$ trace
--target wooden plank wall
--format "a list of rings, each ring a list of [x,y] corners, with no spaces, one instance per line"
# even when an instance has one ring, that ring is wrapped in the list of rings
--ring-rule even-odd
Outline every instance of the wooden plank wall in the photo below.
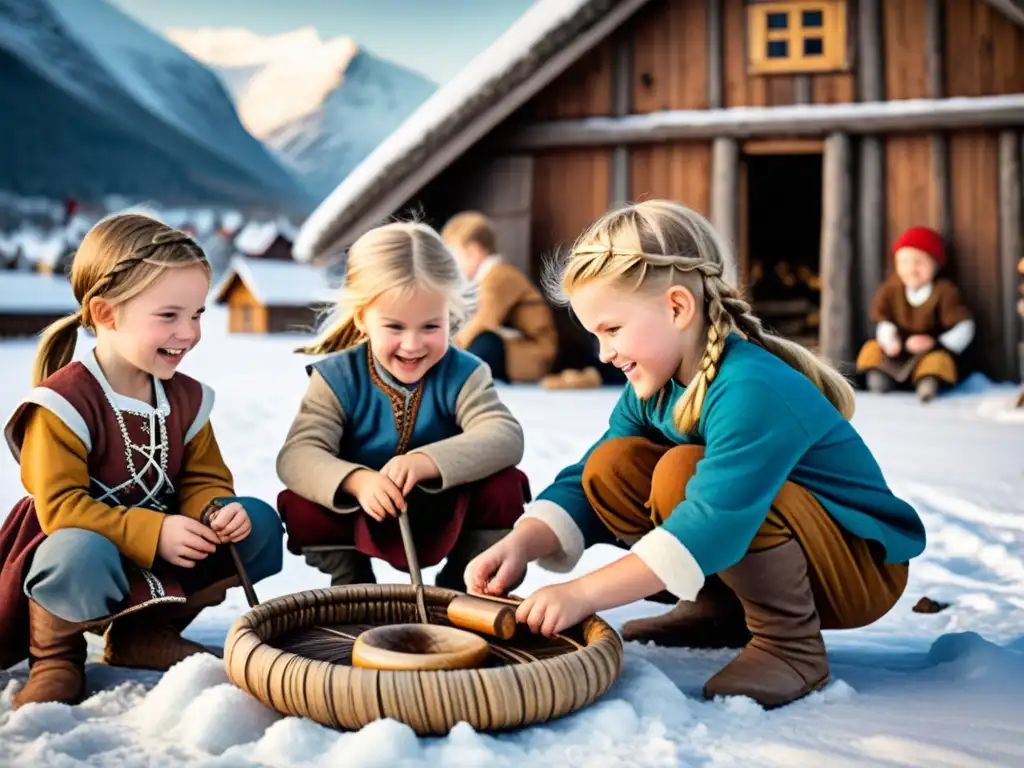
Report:
[[[585,148],[541,153],[535,156],[531,234],[533,261],[531,272],[534,280],[539,279],[542,263],[557,246],[568,247],[594,219],[608,208],[611,159],[611,148]]]
[[[953,134],[950,139],[950,167],[954,236],[953,259],[954,273],[967,301],[977,315],[977,333],[973,350],[978,361],[991,376],[1013,378],[1018,373],[1000,359],[1005,334],[1012,330],[1004,327],[999,299],[1004,281],[1015,279],[1012,274],[1001,274],[999,247],[998,131],[972,131]],[[945,76],[948,96],[980,96],[1024,92],[1024,32],[987,3],[974,0],[946,0]]]
[[[525,118],[539,121],[563,119],[574,119],[595,116],[608,116],[612,114],[612,72],[613,48],[611,39],[606,39],[571,66],[522,108],[521,112]]]

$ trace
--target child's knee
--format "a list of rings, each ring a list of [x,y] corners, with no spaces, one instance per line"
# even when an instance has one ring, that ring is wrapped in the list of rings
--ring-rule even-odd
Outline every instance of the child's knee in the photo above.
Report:
[[[582,477],[582,481],[585,488],[591,486],[595,480],[606,483],[620,474],[624,466],[637,464],[643,453],[654,444],[644,438],[630,437],[609,438],[595,448],[585,462]]]
[[[227,501],[235,501],[241,504],[248,515],[251,527],[250,533],[239,545],[243,560],[249,561],[257,568],[251,575],[254,580],[265,578],[280,571],[283,564],[283,546],[284,530],[282,522],[275,509],[263,500],[252,497],[238,497]]]
[[[110,540],[97,533],[81,529],[61,529],[48,536],[36,551],[24,585],[25,594],[53,613],[68,621],[86,621],[108,616],[127,595],[130,589],[118,549]]]
[[[651,476],[651,506],[656,525],[662,524],[667,517],[685,498],[685,488],[690,479],[695,475],[698,463],[704,455],[704,446],[683,444],[674,447],[666,452],[657,463]]]

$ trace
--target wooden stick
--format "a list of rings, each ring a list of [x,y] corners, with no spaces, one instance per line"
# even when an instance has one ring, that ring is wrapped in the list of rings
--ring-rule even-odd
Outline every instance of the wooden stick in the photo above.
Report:
[[[416,601],[419,614],[422,623],[426,624],[430,623],[427,614],[423,594],[423,588],[421,572],[414,544],[411,528],[408,518],[407,513],[399,512],[398,519],[410,575],[412,583],[416,590]]]
[[[447,606],[447,617],[454,626],[480,632],[506,640],[512,638],[516,630],[515,608],[507,603],[470,595],[460,595],[452,600]]]

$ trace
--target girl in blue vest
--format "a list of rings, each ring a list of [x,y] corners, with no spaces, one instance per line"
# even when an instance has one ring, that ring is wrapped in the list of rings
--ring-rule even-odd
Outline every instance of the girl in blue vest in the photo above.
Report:
[[[451,345],[452,331],[466,315],[465,285],[455,258],[435,231],[421,223],[392,223],[367,232],[353,244],[348,254],[345,283],[334,319],[315,343],[300,351],[326,356],[306,368],[310,382],[277,460],[277,473],[286,487],[277,503],[288,533],[287,548],[331,576],[332,585],[374,582],[370,558],[381,558],[400,570],[408,567],[397,521],[398,512],[408,514],[421,567],[447,560],[435,583],[464,591],[463,572],[470,559],[509,532],[530,494],[525,476],[515,468],[525,449],[522,428],[498,396],[489,367],[478,358]]]
[[[799,345],[767,333],[738,292],[722,278],[731,258],[724,241],[703,216],[679,204],[654,199],[609,212],[592,225],[548,279],[550,293],[562,292],[583,324],[600,341],[601,359],[619,367],[630,381],[613,410],[606,432],[579,462],[562,470],[506,537],[470,563],[465,576],[470,593],[503,594],[532,560],[557,573],[572,570],[585,548],[602,541],[629,548],[629,554],[595,572],[538,590],[518,607],[517,619],[548,636],[594,613],[667,592],[680,601],[667,615],[624,624],[623,637],[689,647],[743,647],[738,656],[705,684],[704,696],[747,695],[767,707],[781,706],[827,684],[830,671],[820,630],[860,627],[878,620],[892,608],[906,587],[909,560],[925,549],[925,530],[914,509],[892,494],[875,459],[849,421],[854,410],[854,390],[841,376]]]

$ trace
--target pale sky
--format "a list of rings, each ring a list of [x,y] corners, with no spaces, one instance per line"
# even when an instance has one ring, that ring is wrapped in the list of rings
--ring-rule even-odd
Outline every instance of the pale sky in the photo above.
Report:
[[[440,84],[454,75],[475,55],[484,49],[532,4],[532,0],[107,0],[158,33],[173,27],[243,27],[260,34],[270,35],[308,26],[316,27],[324,39],[339,36],[350,36],[377,56],[419,71]]]

